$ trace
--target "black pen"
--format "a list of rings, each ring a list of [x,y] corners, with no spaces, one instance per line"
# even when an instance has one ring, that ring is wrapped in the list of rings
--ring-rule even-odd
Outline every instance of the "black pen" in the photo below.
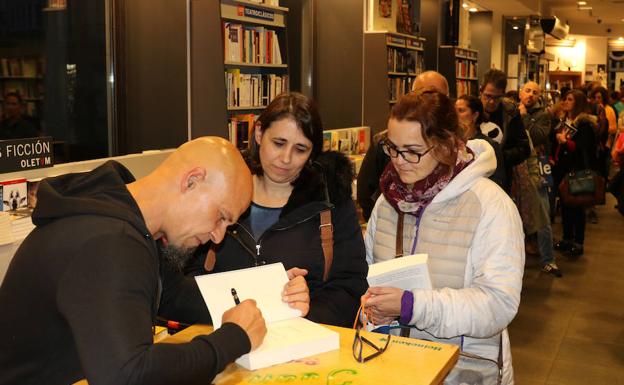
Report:
[[[235,288],[231,288],[231,293],[233,298],[236,305],[239,305],[240,303],[239,296],[238,298],[237,292]]]

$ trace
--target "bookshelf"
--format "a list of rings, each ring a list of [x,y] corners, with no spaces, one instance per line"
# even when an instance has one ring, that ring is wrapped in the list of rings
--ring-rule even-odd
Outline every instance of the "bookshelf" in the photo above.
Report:
[[[465,94],[478,95],[478,51],[471,49],[454,46],[439,46],[439,71],[446,77],[449,84],[449,92],[452,97],[457,97]]]
[[[21,96],[26,108],[27,114],[31,116],[38,116],[40,106],[43,100],[44,88],[43,64],[41,59],[36,56],[25,57],[0,58],[0,102],[6,93],[13,92],[17,93]]]
[[[410,92],[415,78],[424,70],[424,39],[419,37],[397,33],[379,32],[365,32],[364,37],[364,65],[363,88],[364,102],[363,115],[365,124],[373,128],[373,134],[385,129],[390,108],[403,95]],[[383,89],[387,92],[379,92]]]
[[[559,91],[563,86],[567,87],[571,89],[581,87],[582,85],[582,72],[572,71],[548,71],[548,77],[550,85],[550,90],[555,90]]]
[[[241,149],[247,148],[256,117],[276,96],[289,90],[289,82],[287,50],[286,18],[289,8],[279,6],[278,0],[264,0],[263,2],[247,0],[221,0],[220,4],[223,50],[229,139]]]

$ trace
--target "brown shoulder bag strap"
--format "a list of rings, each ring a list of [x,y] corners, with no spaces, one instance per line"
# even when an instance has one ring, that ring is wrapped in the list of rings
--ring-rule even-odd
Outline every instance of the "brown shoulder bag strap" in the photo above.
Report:
[[[333,226],[331,220],[331,210],[327,209],[320,213],[320,224],[319,228],[320,232],[321,244],[324,256],[325,264],[323,277],[323,281],[327,281],[332,264],[333,260]]]
[[[395,258],[398,258],[403,257],[403,240],[404,218],[404,213],[400,212],[402,213],[398,213],[397,224],[396,236],[395,253]]]

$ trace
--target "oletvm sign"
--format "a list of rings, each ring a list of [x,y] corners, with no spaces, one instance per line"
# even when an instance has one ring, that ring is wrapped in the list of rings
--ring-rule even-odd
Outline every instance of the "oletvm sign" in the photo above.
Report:
[[[49,167],[53,166],[53,154],[52,137],[37,137],[11,140],[0,140],[0,173],[5,173],[33,169]]]

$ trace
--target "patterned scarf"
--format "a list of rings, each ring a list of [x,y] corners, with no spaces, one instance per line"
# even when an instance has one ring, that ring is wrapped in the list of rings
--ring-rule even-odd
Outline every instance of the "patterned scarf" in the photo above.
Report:
[[[380,188],[387,201],[394,207],[397,212],[401,212],[413,215],[418,217],[426,206],[433,200],[435,196],[449,184],[451,180],[470,164],[474,161],[474,153],[466,145],[459,148],[455,167],[448,173],[449,167],[441,163],[425,178],[415,183],[410,187],[401,181],[398,173],[391,162],[388,163],[380,179]]]

